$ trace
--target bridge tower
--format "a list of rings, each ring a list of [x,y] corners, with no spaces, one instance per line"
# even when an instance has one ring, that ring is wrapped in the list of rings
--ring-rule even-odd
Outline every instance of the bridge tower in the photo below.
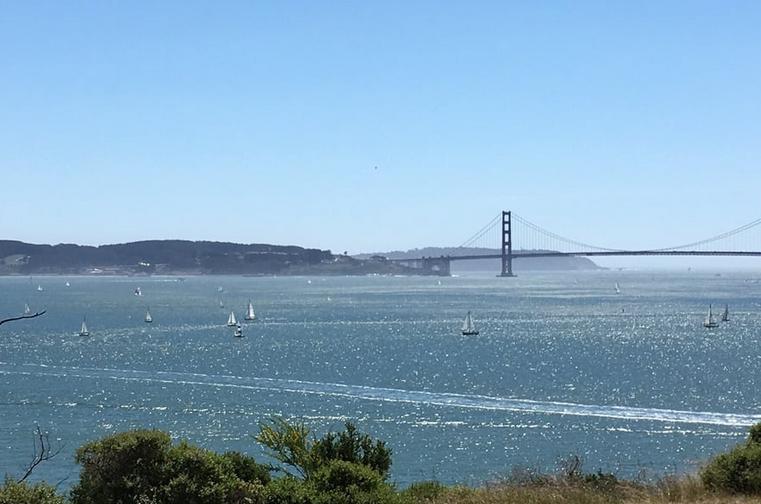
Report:
[[[512,269],[512,263],[513,255],[512,251],[511,220],[511,211],[502,211],[502,228],[501,271],[500,277],[514,277]]]

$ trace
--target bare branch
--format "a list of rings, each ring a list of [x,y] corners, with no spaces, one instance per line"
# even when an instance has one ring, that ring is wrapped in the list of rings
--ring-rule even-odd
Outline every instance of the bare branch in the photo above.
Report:
[[[33,458],[22,477],[18,481],[18,484],[26,480],[37,466],[43,462],[51,459],[57,455],[62,451],[63,447],[64,446],[59,443],[55,450],[52,449],[48,434],[42,432],[39,426],[36,426],[36,434],[34,438],[34,449]]]
[[[0,325],[1,325],[7,322],[15,321],[25,319],[29,319],[38,317],[46,313],[46,310],[42,310],[44,311],[33,313],[35,314],[28,315],[24,315],[0,320]]]

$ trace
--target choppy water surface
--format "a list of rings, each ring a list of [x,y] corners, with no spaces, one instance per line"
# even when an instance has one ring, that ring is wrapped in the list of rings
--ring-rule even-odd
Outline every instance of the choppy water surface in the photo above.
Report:
[[[32,430],[36,423],[64,443],[63,453],[37,470],[35,477],[68,485],[77,479],[73,451],[85,441],[133,427],[156,427],[214,450],[238,450],[264,457],[252,438],[259,422],[275,414],[304,420],[318,433],[338,428],[349,418],[394,448],[393,479],[401,484],[432,477],[448,482],[476,483],[503,475],[514,465],[552,468],[559,457],[581,454],[590,470],[600,468],[628,476],[645,469],[653,473],[693,470],[701,460],[742,440],[749,425],[761,420],[761,284],[755,274],[593,272],[581,273],[526,274],[511,280],[489,276],[453,278],[185,278],[0,278],[0,315],[15,315],[28,303],[34,309],[48,309],[45,317],[0,326],[0,447],[3,472],[18,474],[31,457]],[[236,339],[224,324],[232,307],[240,318],[250,297],[260,320],[244,326],[244,338]],[[710,332],[701,326],[709,301],[717,308],[730,305],[731,321]],[[459,327],[466,311],[471,309],[482,333],[476,337],[461,337]],[[88,339],[76,335],[85,314],[92,334]],[[155,323],[147,326],[142,319],[148,305]],[[138,285],[144,296],[132,295]]]

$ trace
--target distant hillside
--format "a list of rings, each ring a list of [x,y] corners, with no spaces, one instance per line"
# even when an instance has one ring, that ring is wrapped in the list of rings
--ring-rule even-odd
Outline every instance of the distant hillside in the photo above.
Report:
[[[513,258],[513,271],[576,270],[590,270],[603,269],[588,258],[567,256],[565,257],[528,258]],[[502,250],[483,248],[465,248],[425,247],[427,248],[356,255],[355,258],[364,259],[374,256],[384,256],[390,259],[401,259],[410,258],[467,255],[477,255],[500,254]],[[482,260],[456,261],[452,263],[452,269],[459,271],[499,271],[501,267],[501,259],[486,259]],[[545,250],[533,250],[530,252],[549,252]]]
[[[263,244],[241,244],[221,242],[170,240],[157,240],[98,246],[85,246],[70,244],[49,245],[31,244],[18,241],[0,240],[0,275],[63,274],[75,274],[96,275],[101,274],[124,275],[156,274],[179,275],[228,274],[259,275],[360,275],[375,274],[398,275],[436,274],[435,272],[416,270],[386,261],[357,259],[341,255],[333,255],[330,250]]]
[[[102,273],[128,274],[141,273],[172,273],[181,272],[202,274],[239,273],[264,274],[280,272],[294,266],[313,265],[332,260],[333,256],[329,250],[310,249],[294,246],[279,246],[263,244],[242,244],[201,241],[165,240],[144,241],[95,247],[69,244],[49,245],[39,245],[7,240],[0,242],[0,274],[65,273],[73,274]]]

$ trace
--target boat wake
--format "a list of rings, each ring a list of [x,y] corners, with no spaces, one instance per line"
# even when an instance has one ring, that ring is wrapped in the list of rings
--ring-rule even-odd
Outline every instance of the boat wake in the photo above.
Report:
[[[372,401],[415,404],[483,410],[504,411],[553,415],[563,415],[663,422],[733,426],[749,426],[761,421],[761,414],[741,414],[585,404],[439,392],[433,392],[287,379],[158,371],[146,371],[119,369],[52,366],[31,364],[17,365],[0,362],[0,375],[19,375],[61,377],[108,380],[246,389],[340,397]]]

